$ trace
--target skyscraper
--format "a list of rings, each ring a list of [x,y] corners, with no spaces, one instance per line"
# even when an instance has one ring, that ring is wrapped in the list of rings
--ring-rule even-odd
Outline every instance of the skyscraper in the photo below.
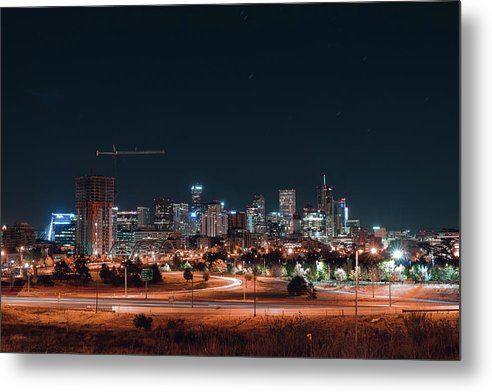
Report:
[[[96,175],[76,177],[76,213],[77,217],[76,232],[76,253],[80,254],[100,256],[108,253],[113,243],[113,206],[115,198],[115,178]]]
[[[293,216],[296,211],[296,189],[280,189],[279,192],[279,207],[285,227],[286,233],[288,235],[293,234]]]
[[[173,206],[174,230],[182,234],[189,234],[189,207],[188,203],[175,203]]]
[[[76,241],[76,221],[77,223],[76,215],[72,213],[51,213],[51,220],[48,235],[48,240],[53,241],[65,247],[69,246],[74,248]]]
[[[198,184],[194,184],[191,188],[192,202],[192,206],[194,207],[200,205],[202,201],[202,192],[203,188],[202,185]]]
[[[308,206],[304,207],[303,228],[303,237],[306,238],[316,239],[322,241],[326,238],[326,216],[325,212],[315,208]]]
[[[347,208],[346,198],[342,198],[341,200],[335,201],[334,206],[334,235],[338,237],[339,236],[347,235],[348,206]]]
[[[318,203],[318,210],[325,212],[326,226],[325,240],[328,244],[332,240],[334,232],[334,206],[333,191],[332,187],[326,185],[326,177],[327,176],[323,175],[323,184],[318,187],[317,197]]]
[[[172,199],[164,198],[158,198],[154,200],[154,225],[157,229],[167,231],[174,231],[174,215],[173,208],[174,202]]]
[[[208,204],[207,210],[203,214],[201,225],[201,235],[208,237],[224,237],[227,235],[228,221],[227,213],[223,209],[221,203],[217,202],[213,202]]]
[[[254,231],[252,232],[259,233],[265,233],[266,229],[266,219],[265,200],[264,196],[260,194],[261,195],[255,195],[253,199],[252,206],[254,209],[254,220],[253,225]]]
[[[135,238],[135,232],[138,227],[138,211],[118,211],[117,214],[116,233],[116,237],[118,241],[125,241],[134,242]]]
[[[150,208],[148,207],[137,207],[138,219],[138,227],[145,227],[150,225]]]

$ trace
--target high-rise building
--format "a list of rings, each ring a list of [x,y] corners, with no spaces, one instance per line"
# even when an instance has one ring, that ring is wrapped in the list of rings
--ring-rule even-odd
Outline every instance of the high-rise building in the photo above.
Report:
[[[308,238],[315,239],[320,241],[324,241],[326,234],[326,225],[327,221],[325,212],[310,206],[305,206],[303,213],[303,237]]]
[[[227,214],[223,209],[222,204],[218,202],[208,203],[207,209],[204,213],[202,217],[201,228],[201,235],[208,237],[225,237],[227,234],[227,230],[228,218]]]
[[[266,215],[265,200],[264,196],[260,194],[261,195],[255,195],[252,202],[252,206],[255,208],[254,229],[254,233],[264,233],[266,230]]]
[[[317,193],[318,209],[325,213],[326,225],[325,242],[331,242],[334,234],[334,204],[333,189],[326,184],[326,177],[327,176],[323,175],[323,184],[318,187]]]
[[[279,207],[285,227],[286,235],[293,234],[293,216],[296,211],[296,189],[280,189],[279,192]]]
[[[347,228],[348,212],[348,208],[345,197],[340,200],[334,202],[334,236],[338,237],[346,235],[348,232]]]
[[[80,254],[100,256],[108,253],[113,243],[113,206],[115,198],[115,178],[97,175],[90,175],[76,178],[76,213],[77,217],[76,232],[76,253]]]
[[[202,202],[202,194],[203,188],[201,184],[194,184],[191,188],[191,200],[192,202],[189,209],[190,210],[189,219],[190,225],[189,229],[190,235],[199,235],[201,231],[201,226],[202,216],[203,210],[205,206]]]
[[[189,227],[190,223],[189,218],[190,218],[189,211],[189,207],[188,203],[175,203],[173,206],[174,229],[177,232],[185,235],[189,234]]]
[[[150,225],[150,208],[148,207],[137,207],[138,219],[138,227],[146,227]]]
[[[5,249],[16,251],[16,248],[24,247],[26,249],[33,246],[36,240],[35,231],[33,227],[28,223],[22,222],[16,224],[12,226],[2,226],[2,247],[7,248]]]
[[[158,198],[154,200],[154,225],[157,229],[165,231],[174,231],[174,214],[173,210],[174,202],[172,199],[164,198]]]
[[[252,206],[246,206],[246,215],[245,213],[246,219],[246,229],[251,233],[255,233],[255,227],[256,209]]]
[[[124,241],[135,242],[135,232],[138,227],[138,211],[117,211],[116,230],[116,239],[119,241]]]
[[[245,212],[234,211],[230,211],[227,215],[228,219],[228,229],[245,229],[246,227],[246,216]]]
[[[76,225],[77,221],[75,213],[51,213],[51,220],[48,233],[48,240],[55,242],[59,244],[64,247],[74,247],[76,242]]]

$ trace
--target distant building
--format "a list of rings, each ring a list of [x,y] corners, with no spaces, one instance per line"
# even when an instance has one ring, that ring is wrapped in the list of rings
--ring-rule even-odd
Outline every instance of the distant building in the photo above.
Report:
[[[323,184],[318,187],[317,192],[318,210],[325,212],[326,226],[325,242],[330,243],[334,235],[335,228],[334,227],[334,206],[333,189],[326,184],[326,177],[327,176],[323,175]]]
[[[234,211],[230,211],[227,215],[228,219],[228,230],[241,229],[243,230],[246,229],[246,213],[244,212]]]
[[[158,198],[154,200],[154,226],[159,230],[170,231],[174,231],[174,214],[173,210],[174,202],[172,199],[164,198]]]
[[[387,237],[387,233],[386,228],[378,226],[375,226],[373,227],[374,237],[383,239]]]
[[[138,227],[146,227],[150,226],[150,208],[148,207],[137,207],[138,219]]]
[[[260,194],[261,195],[255,195],[251,205],[254,210],[253,225],[253,232],[263,234],[266,230],[266,219],[265,200],[264,196]]]
[[[77,219],[75,213],[51,213],[51,220],[49,228],[47,241],[55,242],[64,247],[75,247],[76,239],[76,227]]]
[[[133,243],[135,240],[135,232],[138,228],[138,211],[117,211],[116,233],[116,237],[118,241],[128,241]]]
[[[201,235],[208,237],[224,237],[227,235],[227,231],[228,217],[222,206],[219,202],[208,203],[207,209],[202,217],[201,228]]]
[[[174,230],[184,235],[188,235],[190,231],[190,220],[189,207],[188,203],[174,203],[173,208]]]
[[[22,247],[27,248],[33,247],[36,241],[35,230],[30,224],[25,222],[21,222],[11,226],[2,226],[2,248],[6,248],[8,250],[17,251],[15,250]]]
[[[286,235],[293,234],[294,231],[293,226],[293,216],[296,211],[296,189],[280,189],[279,192],[279,207],[285,227]]]
[[[324,211],[308,206],[306,206],[303,211],[303,238],[315,239],[320,241],[325,242],[326,234],[326,214]]]
[[[76,232],[76,253],[86,255],[94,255],[98,256],[107,254],[113,243],[113,209],[115,198],[115,178],[96,175],[91,175],[76,178],[76,213],[77,217]]]
[[[334,236],[338,237],[347,235],[347,233],[348,208],[345,197],[340,200],[334,202]]]

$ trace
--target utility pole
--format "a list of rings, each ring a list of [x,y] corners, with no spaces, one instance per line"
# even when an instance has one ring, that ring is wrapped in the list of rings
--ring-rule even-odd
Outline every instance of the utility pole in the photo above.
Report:
[[[256,273],[257,272],[253,271],[254,290],[254,317],[256,317]]]

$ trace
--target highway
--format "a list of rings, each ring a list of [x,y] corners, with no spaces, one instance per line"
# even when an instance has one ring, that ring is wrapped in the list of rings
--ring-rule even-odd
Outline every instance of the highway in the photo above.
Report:
[[[239,315],[252,314],[254,306],[253,301],[194,301],[192,306],[192,301],[176,301],[148,299],[97,298],[97,310],[130,313],[136,313],[140,312],[158,314],[175,313],[191,314],[195,313],[199,314],[208,313],[220,314],[222,313]],[[294,314],[313,315],[345,315],[354,313],[354,305],[340,305],[312,303],[285,303],[281,301],[271,302],[260,301],[256,305],[258,315],[290,315]],[[74,298],[2,296],[2,305],[28,306],[33,307],[46,307],[64,309],[96,310],[96,298]],[[427,300],[416,307],[415,301],[404,300],[405,302],[394,304],[390,307],[385,304],[372,304],[367,301],[360,301],[358,308],[359,314],[371,314],[393,312],[400,312],[404,310],[455,311],[459,309],[459,305],[453,302],[435,301]]]

